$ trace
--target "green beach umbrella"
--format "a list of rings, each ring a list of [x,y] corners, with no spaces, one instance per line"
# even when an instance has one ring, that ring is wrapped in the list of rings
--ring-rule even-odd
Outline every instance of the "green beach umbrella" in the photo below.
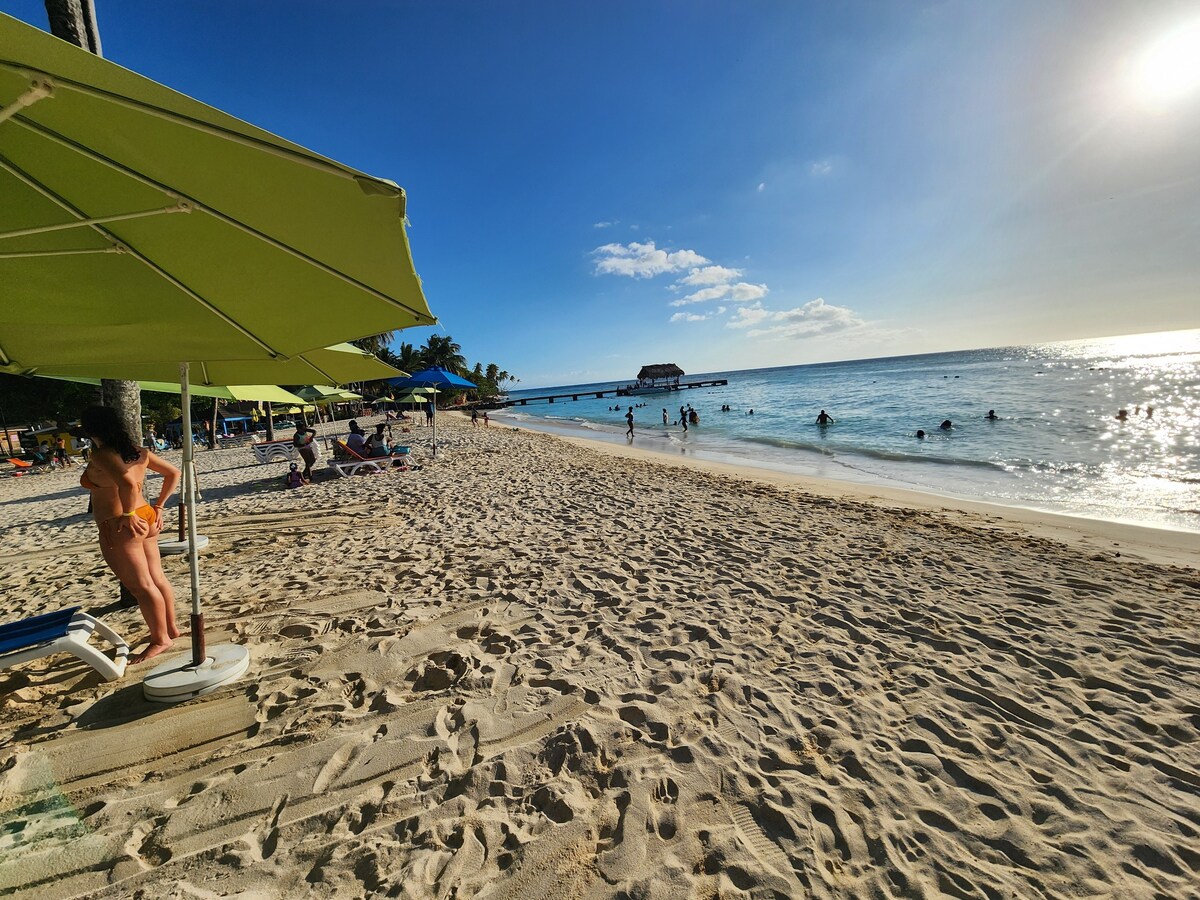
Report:
[[[275,385],[244,385],[210,386],[192,384],[190,391],[190,395],[235,401],[244,401],[301,404],[305,401],[302,398]],[[143,391],[176,394],[180,393],[181,387],[178,382],[139,382],[139,388]],[[80,383],[99,385],[102,379],[78,377],[70,378],[62,376],[41,376]]]
[[[367,352],[347,342],[298,354],[286,359],[200,361],[190,368],[191,385],[210,386],[226,386],[232,384],[303,384],[317,377],[338,383],[347,383],[380,379],[403,374]],[[32,370],[16,365],[0,366],[0,370],[13,374],[31,374],[61,376],[69,378],[115,378],[119,377],[148,382],[178,381],[179,362],[113,363],[74,363],[45,365]],[[0,258],[0,273],[5,263]]]
[[[312,385],[297,389],[296,394],[306,400],[322,405],[362,399],[361,395],[353,392],[326,385]]]
[[[405,231],[406,194],[396,184],[355,170],[264,131],[0,13],[0,371],[153,381],[180,380],[185,433],[191,433],[190,385],[342,383],[381,377],[334,373],[314,358],[337,361],[319,349],[330,343],[434,323],[412,263]],[[244,646],[205,647],[200,599],[191,443],[185,441],[184,490],[190,546],[193,651],[190,664],[168,661],[148,674],[143,690],[153,700],[176,701],[206,693],[243,674],[250,662]]]

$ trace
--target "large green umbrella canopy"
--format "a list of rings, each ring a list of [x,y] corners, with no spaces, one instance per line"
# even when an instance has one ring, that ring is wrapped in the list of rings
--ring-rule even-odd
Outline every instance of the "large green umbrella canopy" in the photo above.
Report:
[[[287,358],[330,342],[434,323],[411,260],[405,230],[405,194],[395,183],[361,173],[214,109],[7,16],[0,15],[0,275],[5,301],[0,308],[0,365],[25,372],[86,363],[88,376],[167,380],[138,368],[146,363],[187,361],[215,366],[218,361]],[[290,383],[283,377],[249,378],[221,374],[198,378],[208,383]],[[330,377],[305,375],[290,382],[335,381]]]

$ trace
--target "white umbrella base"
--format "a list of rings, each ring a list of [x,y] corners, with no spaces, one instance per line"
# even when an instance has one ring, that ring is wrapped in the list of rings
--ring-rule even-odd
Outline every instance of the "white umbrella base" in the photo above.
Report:
[[[143,692],[147,700],[162,703],[178,703],[210,693],[236,680],[248,670],[251,656],[245,646],[233,644],[222,644],[207,648],[207,659],[198,667],[192,666],[190,653],[159,665],[146,676],[143,683]]]
[[[171,555],[180,554],[186,554],[189,549],[189,543],[186,539],[182,541],[175,540],[159,541],[159,550],[161,554]],[[196,540],[197,552],[202,551],[208,547],[209,541],[209,537],[202,535],[197,535]]]

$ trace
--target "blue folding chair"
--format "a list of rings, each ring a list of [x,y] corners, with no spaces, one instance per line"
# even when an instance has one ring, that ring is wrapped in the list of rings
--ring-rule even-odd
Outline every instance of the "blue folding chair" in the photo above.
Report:
[[[0,626],[0,670],[35,659],[60,653],[70,653],[93,667],[107,681],[120,680],[125,670],[129,649],[127,643],[114,631],[100,620],[82,611],[80,606],[24,619],[20,621]],[[114,645],[115,653],[112,659],[88,642],[93,633],[98,634]]]

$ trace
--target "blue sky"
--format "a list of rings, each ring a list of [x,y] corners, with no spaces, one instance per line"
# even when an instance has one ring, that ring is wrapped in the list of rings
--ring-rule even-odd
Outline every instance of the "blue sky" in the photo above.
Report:
[[[558,0],[339,3],[269,0],[96,0],[106,57],[308,147],[406,187],[412,249],[431,307],[471,361],[497,362],[529,387],[629,377],[644,363],[674,361],[691,373],[1200,326],[1200,90],[1151,105],[1128,72],[1149,45],[1199,15],[1193,2],[1115,0],[890,2],[562,2]],[[45,28],[42,0],[6,0],[0,9]],[[412,329],[400,339],[423,344],[428,329]]]

